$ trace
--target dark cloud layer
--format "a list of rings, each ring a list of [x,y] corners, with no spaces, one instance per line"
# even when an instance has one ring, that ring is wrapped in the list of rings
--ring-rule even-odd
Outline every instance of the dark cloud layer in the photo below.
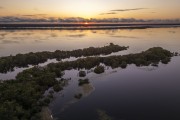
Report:
[[[12,16],[8,16],[0,17],[0,23],[4,23],[3,22],[7,23],[10,22],[8,23],[15,22],[28,22],[32,23],[39,22],[68,22],[66,23],[75,22],[98,22],[96,23],[105,22],[123,22],[127,23],[136,22],[150,22],[157,23],[155,22],[160,23],[180,23],[180,19],[152,19],[146,20],[142,19],[126,18],[111,18],[97,19],[95,18],[87,19],[79,17],[63,18],[58,18],[48,17],[44,16],[47,14],[40,14],[42,15],[41,17],[37,17],[37,18],[33,16],[38,16],[38,14],[34,15],[26,15],[22,16],[22,15],[18,17]],[[117,14],[112,12],[113,13],[103,13],[106,14]]]
[[[100,15],[109,15],[118,14],[115,12],[109,12],[105,13],[101,13]]]
[[[116,9],[110,11],[121,12],[134,11],[148,9],[146,8],[136,8],[132,9]]]
[[[46,16],[48,14],[26,14],[28,15],[23,15],[21,16],[32,17],[37,17]]]
[[[147,9],[149,8],[134,8],[132,9],[118,9],[110,10],[109,12],[98,14],[101,15],[107,15],[118,14],[118,12],[124,12],[135,11]]]

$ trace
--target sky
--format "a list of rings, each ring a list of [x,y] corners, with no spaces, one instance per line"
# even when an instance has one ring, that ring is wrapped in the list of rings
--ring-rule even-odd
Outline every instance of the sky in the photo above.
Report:
[[[180,19],[180,0],[0,0],[0,17],[11,16],[18,17],[41,18],[50,17],[59,18],[78,17],[87,18],[85,19],[95,18],[99,19],[106,18],[125,18],[146,19]]]

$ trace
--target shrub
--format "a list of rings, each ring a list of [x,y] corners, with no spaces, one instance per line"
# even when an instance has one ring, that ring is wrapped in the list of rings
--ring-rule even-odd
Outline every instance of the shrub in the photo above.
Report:
[[[95,73],[98,74],[104,73],[105,69],[104,71],[104,66],[97,66],[94,70]]]
[[[79,86],[81,86],[85,84],[89,84],[89,79],[79,79]]]
[[[53,86],[53,88],[55,92],[60,92],[58,91],[62,90],[62,87],[58,84],[57,84]]]
[[[124,61],[123,61],[120,66],[122,67],[120,68],[126,68],[127,67],[127,63]]]
[[[79,73],[79,77],[85,77],[86,76],[86,72],[84,71],[80,71]]]
[[[168,64],[170,62],[170,58],[166,57],[166,58],[160,61],[164,64]]]
[[[50,99],[49,98],[45,98],[44,101],[45,104],[49,104],[50,103]]]

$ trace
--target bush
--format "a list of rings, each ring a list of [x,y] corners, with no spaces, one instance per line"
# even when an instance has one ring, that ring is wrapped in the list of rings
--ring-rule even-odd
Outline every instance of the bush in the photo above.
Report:
[[[124,61],[123,61],[120,66],[122,67],[120,68],[126,68],[127,67],[127,63]]]
[[[167,57],[161,61],[163,64],[168,64],[170,62],[170,58]]]
[[[98,74],[104,73],[105,69],[104,71],[104,66],[97,66],[94,70],[95,73]]]
[[[58,84],[57,84],[53,86],[53,88],[55,92],[60,92],[58,91],[62,90],[62,87]]]
[[[177,51],[176,53],[175,51],[174,56],[178,56],[179,55]]]
[[[45,98],[44,101],[45,104],[49,104],[50,103],[50,99],[49,98]]]
[[[79,77],[85,77],[86,76],[86,72],[84,71],[80,71],[79,73]]]
[[[89,79],[79,79],[79,86],[81,86],[85,84],[89,84]]]

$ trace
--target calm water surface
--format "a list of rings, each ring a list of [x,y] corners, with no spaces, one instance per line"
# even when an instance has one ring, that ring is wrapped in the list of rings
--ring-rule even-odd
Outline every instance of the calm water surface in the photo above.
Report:
[[[70,50],[82,48],[86,48],[92,46],[97,47],[106,45],[111,42],[124,46],[130,46],[130,48],[127,52],[127,53],[138,52],[145,50],[151,47],[160,46],[170,50],[176,51],[180,51],[180,28],[151,28],[153,29],[147,28],[149,29],[138,29],[106,30],[50,30],[11,30],[13,31],[7,30],[0,30],[0,56],[6,56],[12,54],[33,52],[42,51],[54,51],[58,49],[63,50]]]
[[[170,64],[166,65],[160,64],[159,68],[151,67],[144,67],[138,68],[133,65],[128,66],[128,68],[123,70],[122,69],[108,70],[102,75],[98,75],[91,73],[87,76],[90,80],[91,84],[82,87],[78,87],[78,80],[77,75],[78,71],[74,70],[66,72],[65,77],[73,77],[72,81],[70,81],[69,85],[62,93],[58,95],[54,101],[50,106],[54,117],[58,120],[102,120],[98,118],[97,110],[101,110],[106,111],[107,115],[113,120],[180,120],[179,108],[180,110],[180,77],[179,73],[180,69],[180,57],[176,57],[172,59]],[[74,95],[79,93],[83,93],[83,97],[79,100],[75,99]]]
[[[160,64],[158,68],[154,67],[137,67],[133,65],[129,65],[127,69],[115,69],[107,68],[106,72],[100,75],[97,75],[93,73],[89,73],[86,77],[90,79],[90,84],[79,87],[78,84],[77,70],[65,71],[65,75],[64,78],[72,78],[67,87],[61,92],[57,94],[54,100],[50,105],[53,117],[58,120],[103,120],[98,111],[103,111],[103,116],[111,118],[113,120],[179,120],[180,116],[179,112],[180,108],[180,57],[174,57],[171,62],[167,65]],[[130,46],[130,48],[126,51],[115,53],[112,54],[124,54],[140,52],[149,48],[159,46],[174,52],[180,52],[180,28],[147,28],[149,29],[104,30],[77,30],[73,31],[63,30],[13,30],[15,31],[3,30],[0,31],[0,56],[7,56],[11,54],[24,53],[42,51],[54,51],[58,49],[63,50],[70,50],[91,47],[89,46],[100,47],[106,45],[111,42],[124,46]],[[5,74],[0,74],[0,79],[13,78],[21,69],[17,68],[16,72]],[[75,99],[74,95],[82,92],[83,96],[81,99]]]

